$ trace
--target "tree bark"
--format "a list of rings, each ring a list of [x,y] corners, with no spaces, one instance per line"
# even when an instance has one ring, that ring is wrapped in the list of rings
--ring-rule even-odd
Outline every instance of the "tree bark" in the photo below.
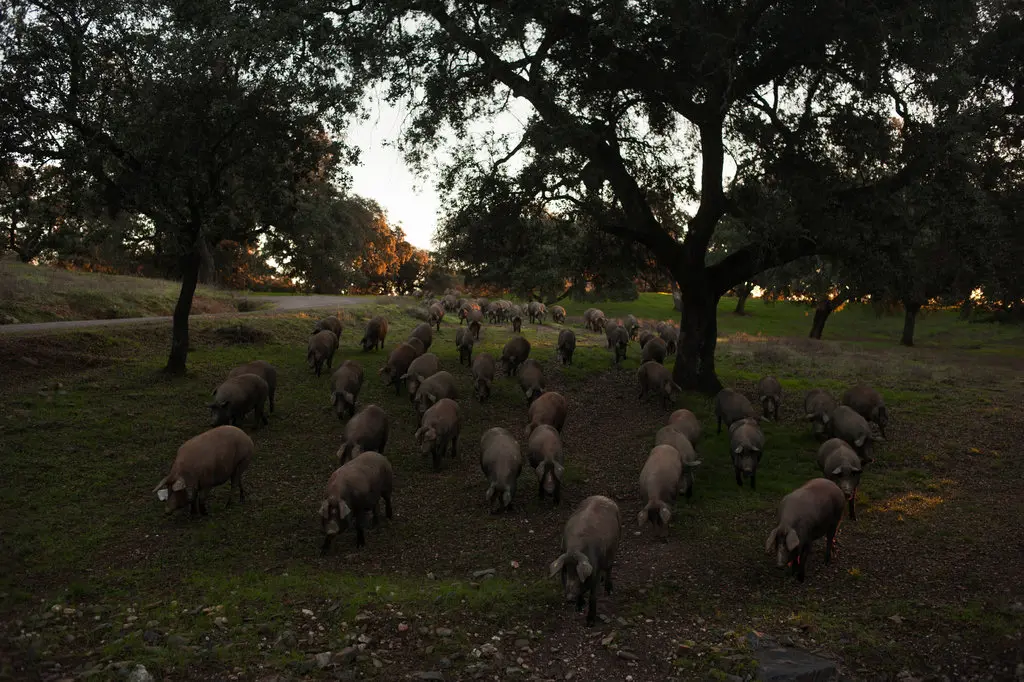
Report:
[[[820,340],[827,320],[834,311],[846,300],[846,296],[839,295],[833,299],[824,296],[816,305],[815,312],[809,338]]]
[[[201,257],[199,251],[195,248],[183,256],[181,261],[182,285],[172,318],[172,337],[170,353],[164,372],[174,375],[183,375],[186,371],[186,365],[189,348],[189,317],[199,276]]]
[[[682,292],[683,306],[680,323],[680,338],[673,375],[673,379],[683,390],[695,390],[711,395],[717,394],[722,388],[715,369],[715,352],[717,341],[717,307],[720,296],[711,291],[705,278],[702,286],[692,281],[687,283]]]
[[[973,311],[973,307],[974,303],[969,294],[961,304],[959,315],[959,319],[965,321],[969,320]]]
[[[741,316],[746,314],[745,309],[745,304],[751,293],[753,288],[748,282],[736,287],[737,301],[734,314]]]
[[[905,346],[912,347],[914,344],[914,334],[917,315],[922,306],[920,303],[912,302],[904,302],[905,318],[903,331],[900,343]]]

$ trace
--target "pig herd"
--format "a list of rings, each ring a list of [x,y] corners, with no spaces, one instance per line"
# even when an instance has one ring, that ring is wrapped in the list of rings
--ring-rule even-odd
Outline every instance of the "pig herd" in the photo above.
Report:
[[[377,375],[399,395],[404,384],[419,421],[414,440],[435,471],[442,469],[444,457],[458,458],[461,419],[455,379],[429,351],[446,313],[458,313],[460,327],[455,338],[460,364],[470,368],[475,400],[487,402],[498,369],[518,382],[527,404],[526,448],[504,427],[489,428],[481,435],[479,465],[486,483],[485,498],[493,514],[511,508],[524,464],[536,473],[539,497],[560,504],[565,467],[561,434],[568,415],[568,403],[563,395],[546,389],[543,367],[530,356],[530,341],[516,333],[506,344],[497,360],[487,352],[473,353],[484,320],[510,324],[518,333],[523,317],[540,324],[549,313],[560,324],[567,318],[564,308],[533,302],[524,308],[507,301],[465,301],[449,295],[443,300],[427,304],[426,321],[414,328],[406,340],[391,350]],[[884,439],[889,414],[880,393],[862,384],[845,392],[840,405],[826,390],[814,389],[805,394],[803,413],[821,444],[816,459],[824,477],[814,479],[782,498],[777,525],[766,540],[766,551],[803,582],[810,547],[819,537],[826,537],[826,564],[833,555],[836,532],[845,509],[855,519],[855,499],[863,467],[873,459],[873,423]],[[258,429],[274,410],[277,372],[271,364],[258,360],[233,368],[213,393],[209,407],[213,428],[182,444],[169,473],[154,489],[168,513],[187,506],[192,514],[207,514],[206,499],[212,488],[230,482],[241,503],[246,498],[242,477],[254,454],[253,440],[237,426],[251,413]],[[367,516],[377,525],[381,499],[386,517],[392,518],[393,466],[384,454],[391,426],[389,416],[379,405],[357,405],[365,374],[360,362],[345,360],[330,374],[329,399],[338,418],[346,421],[343,440],[337,451],[338,468],[329,477],[319,512],[325,554],[336,536],[354,526],[357,547],[364,545]],[[619,506],[607,496],[595,495],[582,500],[565,524],[559,556],[550,565],[551,577],[560,576],[566,599],[580,611],[588,600],[587,624],[595,622],[598,585],[610,594],[612,567],[621,534],[622,520]],[[695,413],[681,408],[670,414],[640,472],[638,523],[666,538],[677,495],[692,496],[695,470],[702,464],[696,450],[703,428]],[[714,399],[718,434],[726,426],[736,484],[753,488],[767,445],[760,421],[778,421],[783,396],[780,382],[769,375],[756,384],[761,415],[741,392],[724,388]],[[656,395],[667,408],[680,391],[664,361],[679,345],[678,330],[665,322],[647,330],[632,315],[614,322],[594,307],[582,315],[585,329],[604,334],[615,365],[625,358],[630,341],[639,340],[643,360],[638,372],[639,400]],[[330,368],[344,328],[337,317],[317,321],[307,342],[307,363],[317,377]],[[387,318],[371,318],[359,343],[364,352],[384,347],[389,328]],[[554,354],[562,364],[571,364],[576,345],[575,332],[565,327],[559,333]]]

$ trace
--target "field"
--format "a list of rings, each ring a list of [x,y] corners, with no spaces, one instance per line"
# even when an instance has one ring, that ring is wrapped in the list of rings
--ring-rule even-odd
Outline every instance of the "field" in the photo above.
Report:
[[[7,258],[0,260],[0,324],[158,316],[168,316],[172,314],[180,288],[179,282],[158,279],[69,271],[23,264]],[[243,292],[234,292],[201,285],[197,290],[191,314],[232,312],[248,308]]]
[[[937,311],[920,319],[917,349],[896,346],[901,320],[853,307],[833,315],[822,342],[807,341],[806,307],[749,302],[750,316],[735,317],[724,300],[720,320],[719,366],[723,382],[752,395],[755,381],[766,372],[780,377],[785,391],[780,423],[764,424],[768,441],[756,492],[734,485],[725,435],[715,435],[709,399],[687,394],[678,402],[701,416],[704,427],[694,497],[677,503],[669,540],[662,542],[636,526],[638,472],[668,411],[636,400],[637,345],[620,370],[613,369],[602,339],[569,320],[582,343],[572,367],[562,369],[552,357],[557,325],[523,325],[552,390],[566,394],[571,409],[564,435],[568,476],[561,507],[537,501],[535,474],[524,469],[512,514],[488,515],[478,458],[480,433],[494,425],[522,435],[527,405],[515,381],[499,377],[491,402],[478,404],[454,348],[455,320],[449,315],[432,349],[459,381],[463,427],[459,456],[436,474],[414,446],[415,414],[407,397],[381,385],[375,371],[386,354],[359,352],[356,342],[369,315],[384,312],[392,322],[388,350],[418,322],[400,304],[350,309],[338,356],[362,361],[368,373],[359,402],[384,406],[393,423],[386,453],[396,470],[395,518],[367,532],[367,547],[356,550],[351,530],[321,559],[317,511],[344,427],[328,405],[327,377],[315,378],[304,362],[306,337],[315,317],[295,314],[194,321],[188,377],[171,380],[160,374],[168,331],[163,325],[0,338],[0,481],[0,539],[0,679],[118,679],[136,662],[163,679],[447,679],[745,679],[752,673],[751,632],[831,657],[849,679],[1013,679],[1024,654],[1024,543],[1020,536],[1024,370],[1020,329],[958,323],[953,313]],[[857,380],[881,389],[891,411],[890,433],[862,478],[857,521],[842,523],[838,560],[824,567],[820,541],[802,585],[776,569],[763,548],[781,496],[817,474],[816,445],[802,417],[802,392],[817,385],[838,393]],[[268,360],[280,370],[277,409],[262,430],[245,424],[258,446],[246,504],[226,507],[227,488],[213,491],[208,518],[165,517],[151,489],[167,472],[178,444],[208,427],[206,400],[229,368],[254,357]],[[616,498],[625,519],[614,594],[600,599],[598,625],[591,629],[566,605],[546,566],[557,556],[561,526],[577,502],[596,492]],[[647,296],[631,304],[601,304],[609,315],[671,316],[668,297]],[[481,349],[498,356],[510,330],[486,324]]]

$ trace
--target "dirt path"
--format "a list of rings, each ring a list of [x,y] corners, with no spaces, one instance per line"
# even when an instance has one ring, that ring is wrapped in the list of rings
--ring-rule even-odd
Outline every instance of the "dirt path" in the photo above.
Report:
[[[213,318],[264,314],[277,312],[337,308],[372,303],[373,297],[318,295],[296,296],[256,296],[249,296],[250,300],[268,303],[274,306],[262,310],[244,313],[239,312],[193,315],[189,318],[195,320]],[[61,331],[84,328],[157,323],[170,323],[172,319],[169,315],[148,317],[87,320],[72,320],[36,323],[27,323],[0,325],[0,334],[33,333]]]

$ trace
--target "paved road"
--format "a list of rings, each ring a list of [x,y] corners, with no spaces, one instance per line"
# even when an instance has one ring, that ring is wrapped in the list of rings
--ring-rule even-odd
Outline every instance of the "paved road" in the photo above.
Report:
[[[274,307],[246,313],[224,313],[191,315],[191,320],[264,314],[284,311],[297,311],[345,307],[370,303],[375,297],[332,296],[328,295],[288,296],[268,296],[250,295],[249,299],[270,302]],[[29,332],[34,333],[84,328],[157,323],[170,323],[172,319],[169,315],[152,317],[64,321],[0,325],[0,334],[12,334],[20,332]]]

